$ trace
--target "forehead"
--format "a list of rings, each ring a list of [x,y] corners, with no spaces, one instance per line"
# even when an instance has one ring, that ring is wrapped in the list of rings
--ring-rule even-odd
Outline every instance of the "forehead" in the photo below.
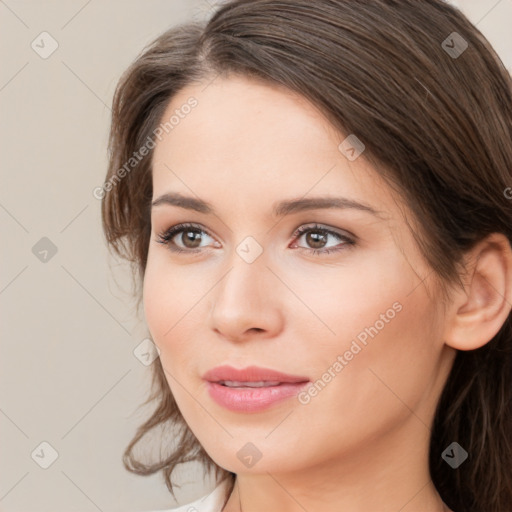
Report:
[[[391,197],[386,198],[387,186],[362,155],[352,162],[340,151],[339,145],[347,136],[336,131],[315,106],[299,95],[281,87],[268,85],[245,77],[233,76],[187,86],[172,98],[162,118],[162,124],[174,117],[173,127],[158,140],[153,157],[153,174],[154,196],[171,191],[196,195],[216,205],[218,201],[225,202],[227,196],[232,205],[239,207],[255,202],[260,206],[276,202],[283,198],[323,194],[339,195],[374,205],[375,209],[386,210],[394,205]],[[194,103],[194,108],[183,107]]]

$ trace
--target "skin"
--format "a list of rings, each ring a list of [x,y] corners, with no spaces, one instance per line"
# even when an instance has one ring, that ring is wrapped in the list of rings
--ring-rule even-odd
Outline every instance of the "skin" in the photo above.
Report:
[[[216,464],[237,474],[237,484],[224,509],[228,512],[276,511],[429,512],[446,510],[431,480],[427,464],[430,430],[436,405],[458,349],[474,349],[491,340],[511,311],[511,247],[501,235],[495,235],[468,255],[469,276],[466,289],[454,290],[445,308],[440,309],[440,294],[429,267],[422,257],[402,216],[406,210],[363,155],[351,162],[337,148],[344,139],[309,102],[289,91],[235,75],[186,86],[169,104],[163,120],[194,96],[199,104],[157,143],[153,157],[153,200],[171,191],[210,202],[216,214],[201,213],[165,203],[151,209],[152,232],[144,284],[144,308],[148,326],[159,351],[169,386],[190,429]],[[317,380],[350,348],[353,340],[367,327],[372,326],[398,301],[401,308],[307,405],[292,397],[258,413],[231,412],[211,400],[201,376],[216,365],[227,364],[239,368],[256,365]],[[354,209],[315,209],[277,217],[271,213],[274,202],[306,196],[341,196],[372,206],[381,216]],[[205,229],[194,246],[180,233],[172,239],[182,249],[200,253],[175,253],[157,240],[160,233],[181,222],[193,222]],[[352,246],[332,235],[318,243],[306,234],[294,236],[297,227],[316,224],[343,234],[354,234]],[[251,235],[264,251],[250,264],[236,253],[237,246]],[[236,454],[249,441],[262,453],[261,459],[249,469]],[[342,248],[329,254],[312,254],[313,249]]]

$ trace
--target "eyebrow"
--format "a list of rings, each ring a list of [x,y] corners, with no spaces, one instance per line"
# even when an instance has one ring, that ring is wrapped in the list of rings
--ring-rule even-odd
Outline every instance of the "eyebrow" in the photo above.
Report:
[[[308,210],[337,208],[338,209],[354,209],[366,212],[383,219],[382,213],[369,205],[343,197],[318,196],[320,197],[301,198],[286,200],[280,202],[273,205],[272,213],[276,216],[285,216],[290,214]],[[165,193],[152,202],[152,207],[156,207],[165,204],[196,211],[205,214],[215,214],[215,210],[211,204],[200,199],[176,193]]]

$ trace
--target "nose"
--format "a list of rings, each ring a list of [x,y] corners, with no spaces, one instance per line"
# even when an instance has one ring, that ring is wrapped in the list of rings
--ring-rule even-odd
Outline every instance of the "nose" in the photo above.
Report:
[[[280,301],[283,296],[279,291],[281,284],[272,271],[267,267],[265,258],[261,256],[250,264],[235,254],[230,268],[213,291],[210,320],[212,329],[224,338],[231,341],[244,341],[254,337],[267,338],[278,335],[283,325],[283,318],[284,306]]]

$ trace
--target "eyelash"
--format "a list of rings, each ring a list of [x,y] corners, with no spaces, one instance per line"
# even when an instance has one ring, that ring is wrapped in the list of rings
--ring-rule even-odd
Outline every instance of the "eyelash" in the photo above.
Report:
[[[349,247],[355,245],[355,241],[346,236],[316,224],[312,226],[302,226],[295,231],[294,238],[298,238],[304,234],[310,232],[317,232],[334,236],[344,243],[341,247],[334,249],[312,249],[304,247],[297,247],[297,249],[311,253],[315,255],[323,255],[331,253],[336,253]],[[213,238],[209,232],[198,225],[190,223],[183,223],[174,226],[163,232],[157,235],[157,242],[168,246],[169,250],[176,253],[185,253],[197,255],[203,249],[182,249],[171,242],[172,238],[188,229],[199,231],[204,233]]]

